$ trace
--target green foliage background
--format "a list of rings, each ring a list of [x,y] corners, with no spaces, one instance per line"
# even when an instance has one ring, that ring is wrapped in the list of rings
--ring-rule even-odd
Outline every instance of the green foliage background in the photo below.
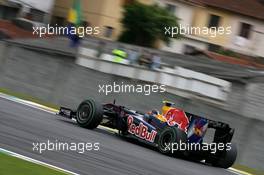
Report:
[[[135,2],[124,7],[124,16],[121,22],[122,22],[124,28],[123,32],[119,38],[119,41],[132,44],[148,47],[154,47],[155,41],[161,40],[167,43],[170,41],[170,37],[165,35],[165,27],[179,27],[178,22],[177,24],[177,19],[174,15],[164,8],[160,7],[157,5],[145,5],[139,2]],[[175,38],[179,38],[178,34]]]

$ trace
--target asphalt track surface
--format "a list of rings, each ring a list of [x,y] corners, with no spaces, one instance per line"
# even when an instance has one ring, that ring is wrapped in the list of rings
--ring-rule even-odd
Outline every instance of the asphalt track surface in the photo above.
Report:
[[[115,134],[101,129],[89,130],[78,127],[74,121],[59,118],[58,116],[20,104],[0,98],[0,147],[56,166],[84,175],[166,175],[228,175],[234,174],[224,169],[217,168],[201,164],[166,156],[152,149],[146,148],[139,144],[133,144],[121,138]],[[44,141],[49,140],[53,141],[58,140],[62,142],[100,142],[100,151],[87,151],[83,154],[72,151],[47,151],[41,154],[33,150],[33,143]]]

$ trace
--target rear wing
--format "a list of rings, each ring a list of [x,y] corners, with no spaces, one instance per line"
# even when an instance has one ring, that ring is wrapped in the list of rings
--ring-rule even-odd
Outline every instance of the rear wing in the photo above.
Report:
[[[207,127],[208,128],[216,129],[215,130],[215,132],[213,140],[214,143],[227,143],[231,142],[232,138],[233,138],[234,132],[235,130],[229,126],[230,125],[219,121],[216,121],[209,119],[196,115],[186,112],[185,112],[188,118],[190,119],[194,118],[197,119],[201,119],[205,121],[206,121]]]

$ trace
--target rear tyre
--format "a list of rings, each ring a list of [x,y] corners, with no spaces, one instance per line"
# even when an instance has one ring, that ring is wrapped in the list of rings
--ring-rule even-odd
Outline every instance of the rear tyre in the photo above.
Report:
[[[179,129],[175,127],[168,127],[161,131],[161,132],[158,138],[157,144],[158,142],[158,148],[161,153],[166,154],[170,154],[179,155],[183,153],[183,152],[178,149],[176,150],[172,149],[177,147],[176,146],[179,148],[180,147],[180,143],[186,143],[187,141],[187,137],[186,133]],[[176,143],[177,145],[175,145]]]
[[[85,128],[92,129],[96,128],[101,122],[103,118],[103,112],[102,105],[91,99],[89,99],[84,101],[77,107],[76,117],[78,125]]]
[[[231,167],[234,163],[236,159],[237,155],[237,148],[235,144],[233,143],[231,143],[230,147],[232,148],[229,150],[227,150],[221,154],[220,155],[217,159],[211,162],[210,163],[214,166],[227,169],[227,168]]]

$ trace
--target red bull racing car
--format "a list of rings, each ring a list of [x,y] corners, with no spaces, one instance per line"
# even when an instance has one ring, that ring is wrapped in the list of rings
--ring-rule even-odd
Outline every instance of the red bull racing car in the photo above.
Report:
[[[233,165],[236,159],[237,153],[236,145],[231,142],[234,133],[234,129],[229,126],[228,124],[212,120],[186,112],[181,109],[174,107],[173,103],[166,101],[165,100],[160,114],[158,110],[153,110],[147,113],[143,113],[115,104],[115,101],[112,103],[101,104],[92,99],[88,99],[80,103],[76,111],[63,107],[60,108],[59,115],[70,119],[75,118],[79,126],[84,127],[89,129],[93,129],[100,125],[112,128],[118,130],[120,135],[127,138],[131,138],[139,140],[139,141],[157,148],[160,152],[164,154],[180,156],[193,161],[202,161],[211,165],[223,168],[228,168]],[[209,127],[215,130],[212,142],[208,143],[205,143],[204,138]]]

